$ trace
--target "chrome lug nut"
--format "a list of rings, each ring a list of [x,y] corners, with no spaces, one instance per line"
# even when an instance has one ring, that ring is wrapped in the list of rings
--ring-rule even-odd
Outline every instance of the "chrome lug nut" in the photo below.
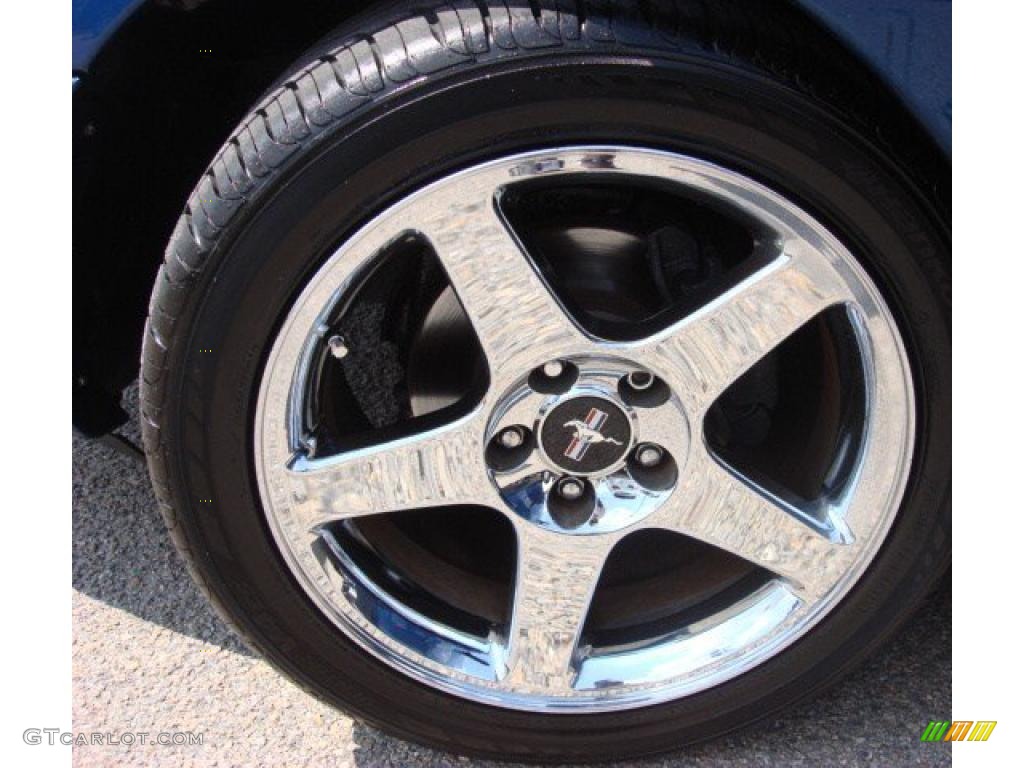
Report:
[[[628,376],[628,381],[631,387],[636,390],[645,390],[652,386],[655,377],[650,373],[645,371],[633,371]]]
[[[330,352],[333,357],[340,360],[348,356],[349,350],[343,337],[339,335],[334,335],[329,338],[327,343]]]
[[[544,374],[550,378],[556,378],[561,375],[564,369],[564,365],[561,361],[556,360],[546,363],[543,367]]]
[[[524,437],[522,429],[518,427],[510,427],[503,430],[499,435],[499,442],[504,448],[511,449],[517,448],[522,445],[524,441]]]
[[[556,483],[555,490],[562,499],[569,501],[574,501],[579,499],[583,496],[585,489],[584,482],[574,477],[563,477]]]
[[[651,468],[661,463],[664,455],[664,450],[655,444],[641,444],[636,450],[635,457],[639,465],[646,468]]]

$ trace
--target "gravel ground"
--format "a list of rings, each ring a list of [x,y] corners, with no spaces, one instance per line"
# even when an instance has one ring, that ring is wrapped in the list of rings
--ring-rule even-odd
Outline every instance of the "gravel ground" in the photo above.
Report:
[[[73,764],[83,766],[137,765],[142,766],[358,766],[362,768],[508,765],[469,760],[404,742],[354,721],[310,698],[255,657],[219,620],[193,585],[164,531],[143,464],[96,444],[73,438],[73,725],[75,732],[134,733],[187,731],[203,733],[203,744],[194,746],[110,745],[73,747]],[[952,765],[948,744],[921,744],[918,737],[929,720],[951,715],[951,597],[948,582],[886,648],[834,690],[748,732],[632,766],[897,766]]]

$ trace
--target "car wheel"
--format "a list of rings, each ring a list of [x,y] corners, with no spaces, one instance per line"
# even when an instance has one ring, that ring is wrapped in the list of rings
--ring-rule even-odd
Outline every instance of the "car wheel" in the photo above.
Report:
[[[541,760],[609,759],[663,751],[744,726],[818,690],[850,668],[907,617],[948,564],[950,463],[949,239],[934,192],[853,117],[753,50],[720,44],[749,26],[731,11],[628,13],[615,4],[454,4],[419,14],[388,6],[338,29],[260,101],[215,157],[178,222],[152,297],[142,364],[143,428],[151,475],[174,539],[209,598],[255,649],[310,692],[375,725],[436,747],[495,757]],[[760,38],[795,34],[781,16],[759,27]]]

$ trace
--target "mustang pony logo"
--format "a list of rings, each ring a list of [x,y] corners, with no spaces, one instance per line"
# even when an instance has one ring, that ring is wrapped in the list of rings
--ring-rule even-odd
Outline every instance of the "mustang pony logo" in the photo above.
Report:
[[[602,435],[600,429],[607,419],[608,414],[596,408],[591,408],[585,420],[574,419],[566,422],[563,426],[574,428],[575,435],[563,455],[578,462],[582,459],[591,445],[605,442],[621,446],[622,442],[613,438]]]

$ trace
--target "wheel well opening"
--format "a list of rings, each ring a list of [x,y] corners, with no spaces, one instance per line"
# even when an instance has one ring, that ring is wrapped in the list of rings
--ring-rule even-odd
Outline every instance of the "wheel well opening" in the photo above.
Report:
[[[121,390],[135,378],[149,294],[165,247],[185,200],[222,142],[259,96],[306,50],[347,18],[385,6],[386,2],[311,0],[290,6],[286,14],[269,4],[232,0],[179,1],[153,0],[142,5],[114,34],[79,79],[73,98],[73,134],[74,424],[86,434],[101,435],[126,419],[119,406]],[[659,3],[579,3],[589,23],[599,24],[638,12],[666,14],[665,33],[695,38],[703,47],[758,62],[764,69],[804,85],[820,99],[860,115],[889,153],[919,170],[910,176],[941,201],[948,200],[948,164],[903,104],[884,87],[876,75],[823,26],[795,4],[770,4],[772,24],[759,22],[768,12],[746,3],[723,0],[710,9],[703,3],[677,2],[666,12]],[[555,0],[509,0],[541,10],[566,7]],[[424,2],[392,3],[419,12]]]

